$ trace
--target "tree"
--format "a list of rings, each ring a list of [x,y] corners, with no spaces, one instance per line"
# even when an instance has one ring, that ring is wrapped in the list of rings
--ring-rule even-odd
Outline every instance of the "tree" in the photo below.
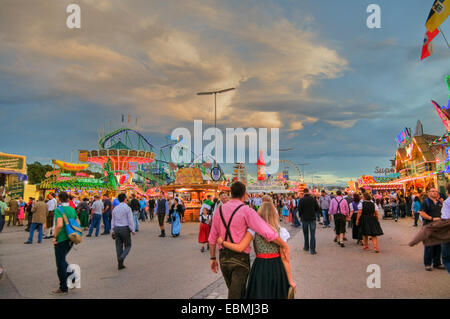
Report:
[[[41,181],[45,179],[45,174],[48,172],[53,170],[52,166],[50,165],[43,165],[39,162],[35,162],[27,165],[27,172],[28,180],[30,184],[37,184],[41,183]]]

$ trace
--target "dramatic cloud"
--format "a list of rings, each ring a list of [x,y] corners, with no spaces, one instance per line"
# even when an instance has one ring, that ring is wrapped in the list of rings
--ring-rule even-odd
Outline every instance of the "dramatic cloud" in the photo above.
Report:
[[[196,119],[208,119],[213,99],[196,96],[196,92],[233,86],[238,90],[218,96],[220,104],[218,115],[224,123],[231,123],[236,126],[286,127],[291,130],[303,129],[303,121],[287,116],[280,122],[282,116],[276,106],[267,111],[250,114],[249,106],[262,100],[266,102],[283,100],[314,101],[315,97],[309,95],[309,89],[322,79],[336,79],[346,68],[349,63],[334,50],[318,42],[318,34],[300,29],[278,14],[273,15],[255,5],[241,5],[243,10],[234,11],[219,2],[209,1],[203,2],[191,1],[165,6],[156,1],[132,1],[125,3],[117,1],[79,1],[82,12],[82,30],[68,30],[62,22],[66,1],[55,3],[44,2],[31,7],[25,2],[6,1],[4,14],[16,17],[14,23],[8,19],[2,19],[2,30],[6,30],[6,24],[13,25],[1,36],[9,51],[17,57],[12,66],[17,75],[26,75],[29,80],[37,80],[44,75],[49,93],[75,97],[112,107],[127,108],[141,117],[147,131],[163,132],[168,128],[159,121],[167,118],[175,124]],[[196,23],[191,21],[202,21],[201,30]]]

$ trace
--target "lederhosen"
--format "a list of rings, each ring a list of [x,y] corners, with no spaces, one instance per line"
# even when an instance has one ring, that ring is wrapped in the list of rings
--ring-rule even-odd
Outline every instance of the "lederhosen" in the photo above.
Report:
[[[223,247],[219,252],[220,268],[228,288],[228,299],[242,299],[245,295],[245,290],[250,268],[250,255],[244,252],[239,253]],[[222,205],[219,210],[221,219],[226,231],[224,241],[228,241],[234,243],[230,230],[230,226],[235,213],[245,204],[241,204],[235,209],[230,217],[228,224],[226,223],[222,213]]]
[[[335,231],[337,235],[342,233],[345,234],[346,218],[346,216],[345,215],[341,213],[341,210],[340,205],[342,201],[347,201],[343,198],[339,201],[336,199],[335,199],[338,205],[337,208],[337,212],[334,217],[335,223]]]

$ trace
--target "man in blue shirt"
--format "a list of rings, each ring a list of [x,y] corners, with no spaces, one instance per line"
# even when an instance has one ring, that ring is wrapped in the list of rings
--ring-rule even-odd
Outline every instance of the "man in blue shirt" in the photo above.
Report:
[[[143,222],[144,221],[147,219],[146,206],[147,208],[147,201],[145,197],[141,197],[139,201],[140,207],[140,218]]]
[[[112,211],[112,205],[111,201],[106,194],[102,196],[104,197],[103,198],[104,210],[103,215],[104,233],[103,231],[102,235],[106,235],[110,234],[110,227],[111,221],[112,215],[111,217]]]

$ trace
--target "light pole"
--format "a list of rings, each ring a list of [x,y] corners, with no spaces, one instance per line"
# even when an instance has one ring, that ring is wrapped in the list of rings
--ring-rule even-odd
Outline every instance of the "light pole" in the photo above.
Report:
[[[222,93],[229,92],[227,91],[235,90],[235,88],[228,88],[226,89],[214,91],[204,92],[198,92],[197,95],[214,95],[214,107],[215,113],[214,118],[214,124],[215,130],[216,132],[217,120],[217,113],[216,108],[217,110],[216,103],[216,95]],[[215,159],[216,165],[217,163],[217,137],[216,138]],[[203,146],[202,148],[202,162],[203,160]]]

